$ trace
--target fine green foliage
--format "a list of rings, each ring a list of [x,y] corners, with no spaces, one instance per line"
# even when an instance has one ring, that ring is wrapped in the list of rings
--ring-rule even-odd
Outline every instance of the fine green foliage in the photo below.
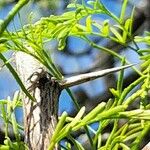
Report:
[[[0,106],[1,110],[0,108],[1,120],[2,118],[4,122],[4,126],[5,138],[4,145],[0,145],[0,148],[1,150],[6,149],[17,150],[21,149],[21,150],[25,149],[25,145],[21,140],[20,131],[23,130],[23,127],[17,123],[15,115],[15,109],[19,107],[22,107],[22,104],[20,95],[18,91],[16,91],[12,100],[11,101],[10,97],[6,98],[8,99],[0,100]],[[11,126],[13,131],[13,132],[15,136],[15,140],[17,141],[11,141],[11,139],[9,137],[9,131]]]
[[[0,21],[0,36],[2,34],[8,25],[16,14],[18,11],[19,13],[19,11],[23,6],[29,2],[29,0],[20,0],[15,6],[9,13],[5,20],[4,19],[1,23]]]
[[[138,55],[140,60],[141,60],[140,69],[133,67],[132,68],[139,76],[139,78],[123,89],[124,75],[124,70],[120,71],[116,88],[111,88],[110,90],[114,97],[106,102],[102,102],[87,114],[85,114],[86,107],[80,108],[70,89],[66,89],[66,90],[72,99],[78,112],[74,118],[67,116],[69,115],[65,112],[59,117],[59,121],[57,125],[54,133],[50,142],[49,149],[53,150],[56,144],[60,143],[60,141],[66,138],[69,139],[64,145],[60,145],[61,149],[72,149],[70,142],[74,144],[74,147],[78,150],[84,150],[84,144],[73,138],[71,133],[76,132],[83,127],[88,137],[88,142],[93,150],[107,150],[129,149],[138,150],[142,140],[150,130],[150,105],[148,102],[148,93],[150,89],[150,50],[148,46],[150,45],[150,33],[146,31],[144,37],[134,36],[132,34],[132,30],[134,7],[128,19],[125,17],[128,0],[123,0],[122,7],[119,17],[114,14],[109,10],[105,6],[100,0],[90,0],[86,1],[82,0],[82,3],[75,2],[68,5],[68,11],[59,16],[51,16],[42,18],[34,24],[30,23],[24,26],[18,31],[11,32],[7,30],[7,26],[14,16],[25,3],[20,2],[13,8],[19,8],[12,11],[5,20],[1,23],[0,34],[0,58],[16,79],[24,93],[33,100],[31,96],[25,88],[12,66],[10,61],[5,58],[3,54],[7,51],[11,50],[16,51],[22,51],[33,56],[35,58],[48,69],[49,73],[61,81],[63,77],[57,67],[53,62],[51,56],[45,51],[44,44],[50,41],[56,40],[58,43],[58,50],[63,50],[65,47],[67,38],[71,36],[77,37],[87,42],[87,44],[96,49],[108,53],[120,61],[122,65],[131,63],[127,59],[116,52],[101,45],[96,44],[91,40],[90,36],[108,39],[124,47],[135,51]],[[6,139],[1,147],[11,147],[13,150],[21,144],[25,150],[25,143],[21,142],[19,132],[20,127],[16,121],[14,111],[17,106],[21,106],[19,101],[18,103],[18,94],[15,94],[13,101],[7,100],[0,100],[1,110],[1,117],[3,118],[5,125],[5,133]],[[113,128],[106,141],[102,141],[102,137],[106,130],[103,130],[113,123]],[[8,136],[8,124],[12,125],[16,140],[15,142],[10,140]],[[105,20],[101,23],[93,19],[96,14],[103,14],[110,18]],[[129,107],[135,102],[139,103],[136,109],[130,110]],[[137,45],[142,42],[147,45],[147,49],[142,49]],[[94,123],[98,123],[98,129],[94,130],[89,126]],[[121,127],[119,123],[121,119],[125,120]],[[133,46],[129,45],[129,41]]]

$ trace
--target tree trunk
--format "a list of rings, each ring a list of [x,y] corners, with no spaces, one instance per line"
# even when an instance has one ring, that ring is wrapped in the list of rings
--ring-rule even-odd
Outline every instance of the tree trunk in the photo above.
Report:
[[[58,102],[59,96],[61,91],[59,86],[58,83],[51,80],[51,76],[45,71],[43,66],[39,65],[41,64],[31,56],[22,52],[17,52],[15,55],[17,71],[25,86],[30,89],[30,92],[36,100],[36,102],[31,101],[29,98],[24,95],[23,99],[24,119],[25,137],[25,141],[27,144],[30,150],[47,150],[57,122],[58,106]],[[57,147],[54,148],[57,149]]]

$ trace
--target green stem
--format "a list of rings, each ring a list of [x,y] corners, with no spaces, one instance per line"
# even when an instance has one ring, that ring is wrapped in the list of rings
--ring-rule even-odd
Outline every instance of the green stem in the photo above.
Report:
[[[115,52],[109,49],[102,46],[98,45],[91,41],[86,37],[82,38],[85,40],[93,47],[101,50],[112,55],[116,57],[120,60],[122,60],[122,56],[121,56]]]
[[[74,97],[70,89],[68,87],[66,90],[69,95],[73,101],[73,103],[74,103],[77,110],[79,113],[80,107],[77,101]],[[91,145],[93,148],[93,141],[87,126],[85,124],[84,128],[85,130]]]
[[[124,70],[121,70],[119,74],[118,80],[117,83],[117,90],[119,93],[119,97],[122,91],[123,84]],[[125,58],[123,58],[122,61],[122,65],[125,65]]]
[[[0,37],[1,35],[7,27],[8,25],[14,17],[16,14],[17,13],[18,13],[21,8],[30,1],[28,0],[19,0],[19,1],[12,9],[7,16],[5,20],[1,23],[0,28]]]
[[[99,122],[99,127],[96,133],[93,141],[95,142],[93,142],[94,144],[95,149],[97,145],[96,146],[98,139],[98,137],[106,126],[110,123],[111,119],[109,120],[103,120]]]
[[[77,101],[73,95],[70,89],[68,87],[66,90],[69,95],[73,101],[74,104],[78,112],[80,109],[80,107]]]
[[[123,24],[124,18],[125,16],[125,12],[127,7],[128,0],[124,0],[123,2],[121,11],[120,16],[120,23]]]
[[[122,104],[123,101],[126,97],[128,93],[132,90],[134,89],[132,88],[135,88],[139,83],[140,85],[141,81],[142,83],[145,78],[145,76],[143,76],[141,77],[132,83],[126,88],[124,90],[122,93],[118,102],[118,105]],[[125,100],[125,104],[127,105],[128,104]]]
[[[148,133],[150,129],[150,125],[148,124],[146,125],[145,126],[143,130],[139,135],[138,137],[137,135],[137,137],[133,143],[132,144],[131,150],[132,149],[133,150],[137,150],[138,149],[141,142],[142,142],[145,135],[148,134]]]
[[[103,51],[107,53],[112,55],[122,61],[124,58],[125,57],[123,57],[117,53],[112,50],[109,49],[102,46],[96,44],[92,41],[90,40],[86,37],[82,37],[82,39],[86,41],[88,43],[90,43],[88,44],[95,48]],[[133,66],[134,67],[130,67],[133,68],[134,72],[135,70],[141,77],[143,75],[140,71]],[[130,62],[126,60],[125,63],[130,64]]]
[[[108,139],[107,140],[105,147],[106,145],[106,149],[109,148],[110,143],[113,141],[113,137],[115,133],[117,130],[118,124],[118,120],[115,120],[114,123],[113,129]]]
[[[12,111],[11,114],[12,125],[14,134],[17,142],[21,141],[20,140],[20,136],[19,133],[16,119],[14,111]]]

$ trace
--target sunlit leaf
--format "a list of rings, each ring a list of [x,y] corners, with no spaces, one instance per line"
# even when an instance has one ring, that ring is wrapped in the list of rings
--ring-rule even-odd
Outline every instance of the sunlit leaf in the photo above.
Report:
[[[124,41],[121,35],[120,34],[115,28],[111,27],[110,28],[111,32],[113,33],[118,40],[118,42],[123,43],[124,43]]]
[[[58,44],[58,50],[63,50],[65,48],[66,44],[66,38],[61,38],[63,39],[59,39]]]
[[[125,12],[127,7],[128,0],[123,0],[122,9],[121,8],[120,19],[120,23],[124,23],[123,22],[125,16]]]
[[[130,29],[132,22],[131,24],[131,19],[127,19],[125,23],[125,27],[124,25],[125,30],[123,30],[123,41],[125,42],[127,38],[127,37],[130,33]]]
[[[0,53],[6,52],[8,50],[5,44],[0,44]]]
[[[101,31],[104,36],[108,36],[109,34],[109,20],[106,20],[103,22],[103,26]]]
[[[118,99],[119,95],[118,91],[113,88],[110,88],[111,93],[116,97],[117,97]]]
[[[86,24],[87,32],[92,32],[92,23],[91,16],[88,16],[86,19]]]

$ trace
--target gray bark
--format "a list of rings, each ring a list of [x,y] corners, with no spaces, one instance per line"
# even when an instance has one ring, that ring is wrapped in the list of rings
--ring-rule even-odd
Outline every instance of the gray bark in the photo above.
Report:
[[[15,56],[17,71],[25,86],[29,89],[31,94],[35,97],[36,101],[36,102],[31,101],[29,98],[24,95],[23,101],[24,117],[25,137],[25,141],[27,144],[30,150],[47,150],[53,133],[57,122],[58,101],[61,90],[57,82],[52,81],[51,78],[50,74],[47,73],[43,66],[31,56],[22,52],[16,52]]]

